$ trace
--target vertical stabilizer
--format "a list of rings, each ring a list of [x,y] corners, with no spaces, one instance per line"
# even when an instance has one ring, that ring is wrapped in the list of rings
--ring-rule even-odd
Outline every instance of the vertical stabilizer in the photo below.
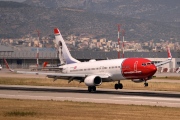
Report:
[[[172,60],[172,56],[170,50],[170,48],[167,48],[168,58],[168,60]]]
[[[76,63],[81,62],[72,57],[65,43],[64,39],[63,39],[61,34],[58,28],[55,28],[54,31],[55,36],[55,40],[57,47],[58,52],[60,61],[61,63],[61,65],[68,64]]]

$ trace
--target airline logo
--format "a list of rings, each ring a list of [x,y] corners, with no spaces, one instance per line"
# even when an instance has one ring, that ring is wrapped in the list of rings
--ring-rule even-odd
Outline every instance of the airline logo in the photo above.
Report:
[[[123,74],[139,74],[143,72],[137,70],[138,61],[135,61],[134,64],[134,71],[123,72],[125,73]]]

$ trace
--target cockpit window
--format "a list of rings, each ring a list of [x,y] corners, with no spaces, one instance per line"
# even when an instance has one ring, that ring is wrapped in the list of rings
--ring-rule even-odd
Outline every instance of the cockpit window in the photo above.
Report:
[[[142,66],[153,65],[155,63],[151,62],[147,62],[149,63],[142,63]]]
[[[151,63],[147,63],[147,65],[151,65]]]
[[[142,63],[142,66],[146,66],[146,64],[144,63]]]

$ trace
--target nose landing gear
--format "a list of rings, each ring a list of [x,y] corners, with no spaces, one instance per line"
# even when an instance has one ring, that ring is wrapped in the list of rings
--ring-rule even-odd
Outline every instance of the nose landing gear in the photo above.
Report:
[[[144,87],[148,87],[148,84],[145,80]]]

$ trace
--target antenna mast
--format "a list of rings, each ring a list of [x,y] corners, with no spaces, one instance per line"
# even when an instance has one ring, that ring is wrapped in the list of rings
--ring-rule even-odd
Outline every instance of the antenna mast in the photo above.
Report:
[[[122,47],[123,45],[123,59],[124,57],[124,40],[125,34],[125,30],[122,30],[123,40]]]
[[[118,58],[120,58],[120,24],[118,24]]]
[[[39,64],[39,48],[40,36],[40,31],[39,30],[35,31],[38,33],[38,39],[37,52],[36,56],[37,62],[37,64],[36,64],[38,68]]]

